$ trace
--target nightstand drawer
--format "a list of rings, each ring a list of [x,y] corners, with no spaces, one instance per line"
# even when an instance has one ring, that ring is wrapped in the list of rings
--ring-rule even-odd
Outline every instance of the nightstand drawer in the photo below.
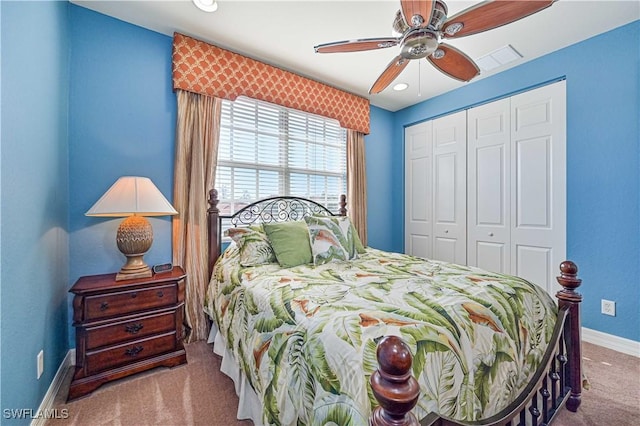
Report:
[[[141,338],[155,334],[175,330],[176,324],[176,311],[174,310],[158,314],[154,314],[129,320],[92,327],[86,328],[86,341],[87,349],[92,349]]]
[[[87,351],[85,361],[86,374],[92,374],[122,365],[126,365],[159,354],[172,351],[176,348],[176,333],[174,331],[169,333],[138,340],[125,344],[94,351]]]
[[[87,321],[119,315],[166,306],[169,306],[177,303],[177,287],[174,285],[165,285],[144,289],[132,290],[98,295],[86,297],[85,304],[84,320]]]

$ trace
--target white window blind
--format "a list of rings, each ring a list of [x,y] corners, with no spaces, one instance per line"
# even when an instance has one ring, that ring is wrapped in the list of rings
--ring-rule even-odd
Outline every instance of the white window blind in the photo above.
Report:
[[[240,96],[234,101],[223,100],[222,105],[216,184],[220,201],[218,206],[222,215],[231,214],[256,200],[272,196],[290,195],[308,198],[327,206],[332,212],[337,212],[340,194],[346,193],[346,131],[334,120]]]

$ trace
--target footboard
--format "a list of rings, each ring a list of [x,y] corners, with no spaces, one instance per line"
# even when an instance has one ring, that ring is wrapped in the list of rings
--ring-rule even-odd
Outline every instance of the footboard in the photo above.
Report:
[[[415,378],[411,377],[411,353],[406,344],[398,336],[386,336],[378,345],[377,353],[379,368],[371,377],[370,383],[374,395],[380,404],[374,411],[370,419],[370,426],[392,426],[411,425],[432,426],[467,425],[545,425],[551,423],[560,408],[564,405],[571,411],[575,412],[581,403],[582,372],[581,367],[581,337],[580,304],[583,297],[575,290],[581,285],[581,280],[577,278],[578,267],[571,261],[565,261],[560,266],[561,275],[556,279],[563,288],[556,295],[559,307],[557,320],[551,340],[540,365],[536,371],[531,382],[517,399],[499,413],[490,418],[475,422],[459,422],[431,413],[419,422],[410,411],[417,402],[419,394],[419,386]]]

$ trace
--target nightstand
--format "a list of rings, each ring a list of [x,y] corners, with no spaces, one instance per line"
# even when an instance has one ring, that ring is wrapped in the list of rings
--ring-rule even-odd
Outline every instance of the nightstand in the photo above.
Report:
[[[116,273],[81,277],[69,291],[75,295],[73,302],[74,314],[73,325],[76,330],[76,362],[75,371],[69,390],[68,401],[92,392],[102,384],[159,366],[173,367],[187,362],[183,341],[183,330],[185,279],[186,275],[181,267],[175,267],[172,271],[156,274],[152,277],[115,282]]]

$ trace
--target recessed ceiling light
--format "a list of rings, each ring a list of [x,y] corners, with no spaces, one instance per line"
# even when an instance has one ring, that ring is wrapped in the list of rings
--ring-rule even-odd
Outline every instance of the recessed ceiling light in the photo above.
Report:
[[[401,91],[405,90],[410,86],[406,83],[399,83],[393,86],[393,90],[397,91]]]
[[[207,12],[214,12],[216,11],[218,7],[217,2],[216,0],[192,0],[195,6],[199,8],[201,10]]]

